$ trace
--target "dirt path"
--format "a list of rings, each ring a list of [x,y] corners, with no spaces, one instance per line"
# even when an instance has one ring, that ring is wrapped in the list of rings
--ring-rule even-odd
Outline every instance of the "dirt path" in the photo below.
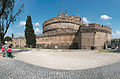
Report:
[[[13,59],[20,60],[21,60],[25,62],[40,66],[49,68],[58,69],[73,70],[80,69],[84,69],[97,67],[106,65],[114,63],[119,61],[120,59],[120,54],[116,53],[98,53],[98,51],[73,51],[75,50],[68,52],[70,51],[61,51],[45,50],[31,50],[33,51],[20,52],[22,53],[15,54],[15,58]]]

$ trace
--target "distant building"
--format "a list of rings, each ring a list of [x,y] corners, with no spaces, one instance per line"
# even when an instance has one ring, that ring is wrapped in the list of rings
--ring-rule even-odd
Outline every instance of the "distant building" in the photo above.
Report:
[[[94,23],[87,26],[86,25],[82,23],[82,17],[81,17],[78,15],[67,16],[67,14],[60,14],[55,17],[47,20],[43,23],[43,34],[35,36],[37,37],[36,41],[37,45],[37,47],[42,48],[48,48],[52,49],[56,48],[61,49],[91,49],[91,47],[93,47],[97,49],[102,49],[104,48],[106,44],[110,44],[111,42],[111,37],[112,29],[107,26]],[[16,47],[24,47],[26,46],[25,42],[25,38],[24,37],[20,37],[14,38],[13,36],[13,46]]]

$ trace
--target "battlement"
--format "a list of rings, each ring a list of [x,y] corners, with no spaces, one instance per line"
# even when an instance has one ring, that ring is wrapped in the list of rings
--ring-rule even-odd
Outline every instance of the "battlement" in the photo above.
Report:
[[[75,19],[77,18],[83,18],[79,16],[81,15],[71,15],[70,17]],[[80,19],[78,19],[78,20],[79,20]]]
[[[111,34],[112,33],[112,29],[109,27],[105,25],[102,25],[94,23],[92,24],[87,25],[89,26],[85,25],[86,24],[81,25],[81,30],[87,31],[86,30],[88,31],[86,32],[91,31],[96,31],[97,32],[98,31],[107,32]]]
[[[101,25],[100,24],[92,23],[94,24],[89,24],[88,28],[89,27],[101,27]]]
[[[68,16],[67,13],[63,13],[62,15],[61,13],[56,16],[57,17],[68,17]],[[73,15],[69,16],[69,17],[80,18],[80,15]]]
[[[64,16],[62,15],[56,15],[58,16],[47,20],[43,23],[43,27],[44,27],[49,24],[59,22],[68,22],[66,23],[70,22],[68,23],[74,23],[80,25],[82,24],[82,17],[79,16],[81,15],[76,15],[68,16],[64,14]]]

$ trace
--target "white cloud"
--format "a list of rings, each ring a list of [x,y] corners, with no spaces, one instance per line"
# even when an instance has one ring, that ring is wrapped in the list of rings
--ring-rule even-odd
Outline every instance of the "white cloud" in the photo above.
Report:
[[[18,24],[21,26],[25,26],[26,22],[24,21],[22,21]]]
[[[35,26],[39,26],[41,25],[37,22],[36,21]]]
[[[105,23],[108,25],[113,25],[110,23]]]
[[[120,30],[114,30],[116,31],[112,33],[112,38],[120,38]]]
[[[120,35],[120,30],[116,30],[116,34],[119,35]]]
[[[100,18],[104,20],[108,20],[113,18],[107,15],[101,15],[101,17]]]
[[[83,17],[83,22],[87,24],[91,22],[89,21],[88,21],[86,17]]]
[[[36,28],[35,31],[35,33],[40,33],[42,31],[38,28]]]
[[[25,21],[21,21],[19,24],[19,26],[25,26],[26,22]],[[32,24],[35,26],[39,26],[41,25],[37,22]]]

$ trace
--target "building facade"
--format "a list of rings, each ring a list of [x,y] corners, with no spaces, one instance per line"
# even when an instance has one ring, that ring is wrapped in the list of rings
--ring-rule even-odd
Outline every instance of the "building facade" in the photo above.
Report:
[[[111,40],[111,37],[112,29],[107,26],[94,23],[87,26],[86,25],[82,23],[82,17],[81,17],[78,15],[67,16],[67,14],[60,14],[55,17],[47,20],[43,23],[43,34],[37,35],[36,38],[37,47],[40,48],[48,48],[52,49],[56,48],[61,49],[91,49],[91,47],[93,47],[97,49],[103,49],[106,44],[110,44]],[[13,38],[13,46],[16,47],[25,47],[25,38],[23,37],[16,37],[18,38]]]

